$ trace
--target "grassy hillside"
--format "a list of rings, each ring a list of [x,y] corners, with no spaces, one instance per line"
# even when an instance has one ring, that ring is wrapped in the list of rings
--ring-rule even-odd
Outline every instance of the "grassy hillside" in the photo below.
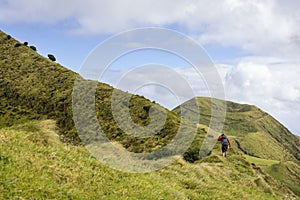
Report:
[[[287,129],[271,116],[254,106],[226,101],[227,108],[224,126],[224,132],[229,136],[236,151],[246,155],[248,161],[262,167],[262,169],[272,177],[285,184],[299,196],[299,183],[300,179],[299,175],[300,165],[299,159],[300,153],[300,142],[297,137],[288,131]],[[198,97],[197,100],[201,111],[200,118],[200,133],[202,130],[202,134],[198,134],[196,138],[189,149],[185,154],[186,160],[193,161],[197,159],[198,153],[205,134],[207,131],[211,118],[216,116],[211,116],[211,109],[213,106],[217,110],[224,102],[220,100],[211,101],[210,98]],[[200,117],[191,110],[187,110],[185,116],[189,119],[195,120]],[[189,108],[192,103],[188,101],[181,106]],[[174,112],[179,113],[181,112],[179,107],[174,109]]]
[[[227,104],[227,114],[224,129],[233,142],[233,148],[229,149],[229,158],[223,159],[220,155],[220,147],[217,143],[208,156],[199,160],[199,150],[205,137],[215,140],[213,135],[207,136],[211,116],[211,103],[209,98],[196,98],[201,109],[200,124],[189,122],[199,118],[191,108],[195,105],[191,100],[182,105],[186,109],[170,111],[140,96],[134,95],[115,89],[107,84],[79,79],[82,86],[92,84],[96,85],[94,102],[80,109],[81,116],[88,122],[78,129],[80,133],[89,133],[89,128],[94,129],[94,124],[88,123],[94,119],[90,113],[95,112],[96,124],[100,124],[102,129],[113,144],[121,146],[132,152],[152,152],[166,146],[174,137],[179,130],[183,132],[182,139],[191,140],[193,130],[197,130],[197,134],[188,150],[183,155],[185,161],[180,158],[172,165],[154,173],[140,174],[132,174],[116,171],[101,164],[82,146],[74,125],[72,106],[72,96],[74,81],[78,78],[77,74],[52,61],[41,56],[34,49],[22,44],[0,31],[0,175],[0,199],[37,199],[41,198],[60,199],[115,199],[119,198],[138,199],[271,199],[293,198],[293,191],[298,195],[299,171],[299,140],[277,121],[266,113],[255,107],[217,100],[212,106],[216,108],[225,103]],[[150,137],[135,137],[141,132],[136,127],[148,127],[154,134]],[[94,90],[85,90],[75,96],[75,102],[80,104],[91,100],[82,95]],[[117,121],[112,110],[111,102],[114,94],[121,100],[115,104],[116,113],[121,121]],[[155,126],[161,120],[150,118],[153,114],[157,116],[166,115],[166,120],[161,129]],[[148,159],[155,159],[164,156],[173,156],[179,153],[169,150]],[[93,143],[99,139],[97,134],[84,138],[86,143]],[[128,131],[133,131],[131,136],[118,125],[124,123]],[[127,124],[128,117],[135,123]],[[267,162],[266,166],[260,167],[261,162]],[[130,116],[125,115],[128,107]],[[179,114],[185,115],[183,120]],[[183,147],[177,144],[179,150]]]
[[[299,196],[300,196],[300,183],[299,185],[300,177],[300,169],[299,164],[297,165],[296,163],[289,161],[284,162],[276,163],[267,167],[265,171],[271,176],[276,179],[280,181],[289,187],[293,192]]]
[[[74,146],[60,141],[57,134],[58,129],[53,120],[32,121],[7,128],[0,129],[0,199],[100,199],[206,199],[281,199],[285,197],[288,199],[297,198],[280,183],[263,172],[256,166],[249,163],[241,156],[232,154],[226,159],[214,154],[193,164],[188,163],[180,159],[172,165],[157,172],[141,174],[135,174],[116,171],[103,165],[93,158],[83,146]]]
[[[242,151],[247,154],[262,158],[281,160],[293,160],[295,159],[300,160],[300,142],[297,137],[271,116],[265,112],[254,106],[245,104],[240,104],[228,101],[226,101],[227,110],[226,111],[226,117],[223,132],[232,137]],[[214,99],[212,102],[210,98],[198,97],[197,100],[201,111],[200,118],[200,123],[209,126],[212,117],[217,117],[215,116],[211,116],[211,108],[214,107],[217,109],[225,101]],[[191,110],[188,110],[185,116],[189,119],[196,119],[200,117]],[[181,105],[188,108],[192,102],[188,101]],[[180,113],[180,106],[172,110],[177,113]]]
[[[66,139],[75,143],[80,142],[75,136],[71,134],[74,126],[72,120],[72,113],[70,108],[72,88],[76,74],[73,72],[41,56],[30,48],[24,45],[16,47],[15,45],[21,43],[1,32],[0,33],[0,88],[1,109],[2,114],[0,118],[0,127],[2,127],[20,122],[24,122],[28,119],[37,119],[56,118],[62,134],[67,135]]]
[[[0,127],[4,127],[34,119],[55,119],[59,128],[61,140],[67,142],[74,144],[81,144],[74,125],[72,109],[72,95],[74,82],[79,75],[50,60],[43,57],[29,47],[24,45],[15,45],[22,43],[9,37],[4,33],[0,31],[0,103]],[[178,130],[181,120],[179,116],[140,96],[132,95],[115,89],[107,84],[94,82],[97,84],[95,95],[95,104],[97,117],[102,129],[110,140],[114,140],[120,143],[131,152],[148,152],[163,146],[171,140]],[[118,127],[111,110],[111,102],[113,91],[117,91],[120,99],[130,98],[129,105],[124,105],[128,102],[120,102],[118,115],[122,116],[128,106],[129,108],[130,116],[134,122],[142,127],[148,125],[150,121],[150,115],[154,107],[157,112],[166,113],[167,117],[165,125],[159,130],[157,130],[154,136],[149,138],[139,138],[125,134],[123,130]],[[187,134],[193,125],[187,121]],[[81,114],[85,115],[87,112],[83,109]],[[82,79],[82,83],[91,82]],[[128,120],[125,116],[122,120]],[[79,96],[84,98],[84,94]]]

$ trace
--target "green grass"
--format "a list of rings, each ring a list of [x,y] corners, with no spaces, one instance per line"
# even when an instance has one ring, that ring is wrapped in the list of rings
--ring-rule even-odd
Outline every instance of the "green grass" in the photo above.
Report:
[[[264,159],[251,156],[248,155],[244,155],[247,161],[251,163],[254,163],[256,165],[264,167],[264,166],[268,166],[279,163],[281,161],[276,160]]]
[[[294,162],[288,161],[281,162],[277,160],[273,160],[265,159],[254,157],[248,155],[244,155],[247,161],[251,163],[254,163],[255,165],[260,167],[272,177],[288,186],[295,194],[300,195],[300,187],[299,183],[300,177],[300,165]]]
[[[291,153],[299,162],[300,160],[300,142],[295,135],[291,134],[289,130],[271,116],[270,115],[266,115],[265,117],[257,121],[257,124],[260,130],[261,131],[266,133],[272,137],[278,143],[282,146],[285,151]],[[287,160],[291,160],[290,157],[285,154],[287,157],[286,161]]]
[[[228,101],[224,101],[216,99],[203,97],[196,97],[200,111],[200,123],[209,126],[212,118],[220,118],[222,112],[226,112],[226,118],[224,124],[224,131],[227,135],[242,136],[249,132],[253,132],[257,131],[257,128],[253,122],[256,119],[261,118],[264,113],[260,112],[261,111],[254,106],[252,106],[245,104],[239,104],[232,102]],[[188,119],[195,120],[199,119],[199,117],[193,110],[189,110],[184,114]],[[181,105],[188,108],[192,107],[194,101],[190,100]],[[175,112],[180,113],[180,106],[174,109]],[[212,107],[215,111],[214,116],[212,116]],[[226,110],[223,109],[226,108]]]
[[[282,160],[293,159],[291,155],[290,154],[285,152],[283,147],[277,144],[275,140],[271,138],[271,136],[263,132],[256,132],[254,133],[248,133],[245,137],[240,140],[240,143],[244,151],[246,151],[248,155],[253,155],[257,157],[268,159],[278,160]]]
[[[269,166],[265,169],[268,174],[273,177],[273,178],[278,180],[288,186],[293,192],[299,196],[300,196],[300,183],[299,185],[300,177],[300,164],[289,161],[285,162],[276,163],[274,164]]]
[[[240,104],[228,101],[224,101],[216,99],[204,97],[196,97],[200,111],[200,124],[207,126],[209,126],[212,118],[217,118],[221,119],[221,112],[226,104],[226,116],[224,124],[223,131],[226,135],[229,135],[239,142],[241,149],[245,150],[249,154],[254,156],[268,159],[283,160],[300,160],[300,140],[281,124],[271,116],[255,106],[244,104]],[[191,109],[188,109],[183,113],[186,118],[194,121],[199,120],[198,114]],[[186,108],[193,108],[194,106],[193,100],[190,100],[180,105]],[[172,110],[177,113],[181,113],[180,106]],[[212,117],[212,108],[214,108],[215,112]]]
[[[226,159],[219,156],[215,156],[194,164],[190,164],[179,158],[174,164],[159,171],[141,174],[134,174],[117,171],[103,165],[91,156],[83,146],[73,146],[59,141],[57,133],[57,128],[53,120],[27,122],[26,124],[0,129],[0,199],[121,199],[225,199],[281,199],[286,192],[283,188],[277,188],[276,184],[269,185],[263,178],[258,185],[255,180],[264,174],[258,175],[248,162],[241,156],[236,155]],[[221,197],[218,191],[222,191]]]
[[[195,115],[195,111],[187,109],[184,114],[185,119],[181,121],[179,108],[170,111],[142,97],[117,90],[106,84],[96,82],[95,101],[97,120],[109,139],[126,150],[134,152],[150,152],[163,147],[170,142],[180,128],[184,131],[186,139],[190,138],[195,124],[186,120],[196,121],[200,118],[200,124],[195,138],[184,157],[187,160],[194,162],[194,165],[179,159],[175,164],[157,172],[145,174],[129,174],[113,170],[103,165],[93,158],[81,144],[74,126],[72,108],[72,96],[74,81],[78,75],[58,64],[49,60],[26,46],[15,47],[15,43],[21,43],[12,38],[8,39],[7,35],[0,31],[0,164],[0,199],[96,199],[100,198],[105,199],[188,199],[281,199],[284,194],[291,195],[284,185],[280,185],[275,179],[287,185],[298,194],[297,180],[299,180],[297,164],[300,157],[300,140],[293,135],[275,119],[254,106],[215,99],[212,104],[210,98],[197,98],[201,111],[201,116]],[[222,113],[221,107],[227,105],[227,114],[224,126],[224,131],[231,139],[234,148],[229,149],[227,160],[220,157],[220,144],[215,145],[209,156],[199,161],[195,161],[207,132],[211,117],[219,118]],[[129,135],[118,126],[111,111],[111,99],[113,90],[118,91],[117,95],[121,100],[117,105],[118,114],[122,120],[132,119],[135,125],[142,127],[148,126],[155,131],[154,136],[147,138],[140,138]],[[284,165],[271,164],[266,171],[272,175],[273,179],[243,158],[241,149],[252,155],[263,158],[281,160]],[[152,107],[159,113],[166,113],[167,118],[162,129],[152,126],[150,116],[153,111]],[[89,119],[93,116],[86,115],[88,110],[82,109],[82,115]],[[183,105],[192,108],[193,99]],[[216,113],[212,116],[211,107],[216,108]],[[130,95],[130,102],[121,101]],[[128,105],[130,117],[126,116],[126,109]],[[221,198],[218,191],[223,190],[226,189]],[[216,140],[215,136],[207,136],[210,140]],[[169,157],[178,153],[168,152]],[[90,82],[82,80],[82,84]],[[183,121],[185,126],[180,127]],[[80,131],[85,132],[87,127]],[[292,182],[287,179],[291,178]]]
[[[0,108],[3,113],[0,118],[0,126],[10,126],[17,123],[22,123],[27,120],[38,119],[56,119],[62,135],[66,135],[66,140],[78,143],[78,139],[72,130],[74,126],[72,119],[72,113],[70,108],[71,104],[71,96],[73,85],[76,75],[77,74],[54,62],[50,61],[28,47],[23,45],[19,47],[14,47],[15,43],[20,43],[12,38],[7,41],[7,35],[0,31],[0,90],[0,97],[1,101]]]
[[[81,145],[81,140],[78,136],[73,120],[72,99],[72,94],[74,85],[74,81],[78,78],[78,74],[40,55],[28,47],[23,45],[18,47],[13,47],[17,43],[21,43],[12,38],[8,40],[6,34],[0,31],[0,101],[0,127],[4,127],[32,120],[51,119],[56,120],[59,130],[61,140],[76,145]],[[81,114],[88,118],[94,117],[88,113],[93,113],[95,108],[99,124],[110,140],[119,142],[128,150],[134,152],[149,152],[159,148],[165,145],[174,137],[180,125],[180,116],[148,100],[141,96],[133,95],[127,93],[116,89],[106,84],[94,81],[88,81],[81,79],[81,85],[95,83],[95,101],[92,112],[87,112],[87,109],[83,108]],[[130,119],[138,126],[144,127],[152,123],[153,125],[148,128],[156,131],[154,137],[144,138],[132,137],[119,127],[114,118],[111,108],[112,96],[113,92],[117,93],[118,98],[122,100],[117,106],[118,114],[123,122]],[[155,127],[156,123],[151,121],[150,117],[151,108],[155,108],[158,111],[167,115],[166,123],[160,128]],[[83,99],[88,90],[80,91],[79,98]],[[187,121],[186,129],[188,134],[193,125]],[[126,116],[126,108],[129,107],[130,116]],[[125,97],[129,97],[130,102],[122,101]],[[84,133],[87,130],[78,130]],[[94,90],[89,91],[94,93]]]
[[[49,127],[53,126],[53,122],[49,121],[42,124],[35,122],[31,122],[25,125],[1,130],[1,146],[0,150],[1,154],[0,199],[19,198],[23,198],[27,199],[32,198],[63,199],[67,198],[82,199],[95,199],[99,198],[104,199],[126,198],[131,197],[146,199],[153,199],[153,197],[163,197],[167,196],[172,197],[172,193],[176,194],[176,189],[165,180],[155,181],[159,178],[159,174],[141,174],[143,175],[122,173],[101,165],[98,161],[91,157],[84,147],[70,145],[61,143],[57,138],[55,130],[45,128],[46,123],[50,123]],[[21,131],[26,128],[29,131]],[[37,131],[38,127],[42,127]]]

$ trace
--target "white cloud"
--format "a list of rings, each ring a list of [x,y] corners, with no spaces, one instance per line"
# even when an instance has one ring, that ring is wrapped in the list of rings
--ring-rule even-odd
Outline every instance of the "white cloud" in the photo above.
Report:
[[[30,1],[24,0],[0,0],[0,21],[3,23],[22,23],[29,24],[40,23],[53,24],[63,20],[65,20],[75,14],[78,5],[75,0],[73,4],[71,1],[61,1],[55,0],[51,1],[29,0]]]
[[[151,100],[153,100],[165,107],[171,109],[192,98],[195,96],[209,96],[209,91],[208,91],[204,82],[199,74],[192,68],[176,68],[174,69],[170,67],[153,64],[147,64],[147,65],[135,67],[134,69],[128,70],[117,71],[113,70],[107,70],[103,76],[100,81],[104,81],[124,91],[127,91],[131,93],[142,95]]]
[[[77,28],[73,31],[84,34],[110,33],[114,33],[131,28],[139,26],[160,26],[177,22],[185,12],[185,7],[189,7],[189,3],[184,3],[177,1],[166,0],[158,3],[148,0],[144,1],[132,0],[117,1],[103,0],[102,1],[92,0],[81,1],[77,0],[73,1],[69,0],[61,1],[55,0],[44,2],[37,0],[15,0],[5,1],[0,1],[0,21],[7,23],[16,23],[20,22],[31,23],[57,23],[69,19],[76,20]]]
[[[132,28],[148,26],[173,27],[178,30],[183,31],[204,44],[213,44],[221,46],[233,46],[255,55],[257,57],[249,57],[236,60],[237,64],[231,65],[219,64],[218,68],[226,88],[227,99],[254,104],[264,109],[300,133],[300,128],[297,124],[300,117],[300,83],[299,79],[300,75],[299,61],[300,49],[300,1],[294,0],[281,1],[277,0],[204,0],[200,1],[192,0],[187,1],[173,0],[156,1],[146,0],[142,1],[134,0],[123,0],[116,1],[104,0],[100,1],[94,0],[66,0],[62,1],[56,0],[47,1],[33,0],[0,0],[0,23],[5,24],[51,24],[71,33],[87,35],[94,34],[112,34]],[[188,77],[189,84],[196,88],[198,95],[203,95],[207,92],[204,84],[199,83],[199,77],[188,68],[177,72],[182,75]],[[151,88],[150,92],[160,92]]]
[[[228,46],[236,46],[250,52],[266,55],[272,55],[272,54],[296,57],[300,52],[300,15],[298,11],[300,7],[300,2],[296,0],[289,0],[284,2],[277,0],[227,0],[223,1],[211,0],[207,0],[197,1],[193,0],[187,1],[173,0],[155,1],[146,0],[142,1],[134,0],[115,1],[103,0],[102,1],[92,0],[81,1],[77,0],[68,0],[62,1],[54,0],[50,1],[28,0],[2,0],[0,3],[0,21],[3,23],[39,23],[56,24],[60,22],[64,28],[74,33],[81,34],[92,34],[115,33],[131,28],[149,26],[166,26],[174,24],[180,30],[187,30],[187,33],[198,39],[202,43],[211,43]]]
[[[258,65],[251,63],[240,63],[229,72],[226,77],[226,85],[231,90],[227,91],[233,95],[242,96],[246,97],[246,99],[251,100],[251,98],[258,98],[255,96],[259,96],[268,95],[270,87],[269,83],[271,82],[272,76],[270,71],[266,66],[262,65]],[[247,91],[249,90],[250,92]]]
[[[216,65],[224,85],[226,99],[237,102],[255,105],[272,115],[296,134],[300,135],[300,129],[298,123],[300,116],[300,69],[296,63],[292,63],[273,57],[268,58],[258,57],[248,57],[240,59],[236,65],[220,64]],[[157,102],[168,108],[172,108],[194,96],[189,96],[184,98],[178,99],[178,92],[186,89],[178,87],[174,94],[167,90],[171,88],[167,85],[163,89],[161,84],[155,85],[144,85],[140,83],[150,83],[149,72],[141,70],[132,72],[126,81],[131,84],[139,83],[142,87],[137,90],[132,92],[137,93]],[[175,68],[175,72],[186,81],[189,86],[193,91],[195,96],[211,96],[210,92],[203,78],[191,67],[181,67]],[[117,87],[117,83],[126,72],[118,71],[110,72],[109,70],[105,76],[106,81]],[[157,69],[153,74],[157,73],[157,77],[154,81],[165,79],[166,74],[164,70]],[[174,80],[177,82],[172,82],[173,85],[178,85],[178,81]]]
[[[227,99],[256,105],[272,115],[291,129],[297,134],[300,134],[300,130],[297,122],[300,116],[300,83],[299,79],[300,75],[300,69],[295,64],[283,62],[275,64],[258,64],[253,62],[249,62],[250,58],[247,58],[248,62],[244,62],[242,61],[228,70],[225,80],[226,95]]]

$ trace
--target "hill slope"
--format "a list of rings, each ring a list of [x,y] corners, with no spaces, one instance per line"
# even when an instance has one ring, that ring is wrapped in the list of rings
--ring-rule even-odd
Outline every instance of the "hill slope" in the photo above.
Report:
[[[297,137],[271,116],[265,112],[254,106],[245,104],[240,104],[228,101],[226,101],[227,108],[226,113],[226,117],[223,130],[227,135],[231,135],[238,144],[238,146],[244,153],[258,157],[269,159],[284,160],[291,160],[295,159],[300,160],[300,142]],[[202,97],[197,97],[196,99],[201,111],[200,115],[200,123],[209,126],[211,118],[216,117],[211,115],[211,110],[212,106],[217,107],[225,101],[215,99],[211,100],[210,98]],[[189,119],[197,119],[199,116],[192,110],[187,109],[185,115]],[[190,104],[194,104],[194,101],[187,101],[180,106],[189,108]],[[173,111],[179,114],[181,114],[180,107],[176,107]]]
[[[114,170],[103,165],[91,156],[83,146],[75,146],[63,143],[58,139],[57,128],[52,120],[45,121],[35,121],[0,129],[0,180],[0,199],[85,199],[201,199],[281,199],[285,197],[289,199],[296,198],[286,187],[263,172],[256,166],[252,165],[239,155],[233,155],[225,159],[217,155],[210,156],[197,163],[191,164],[179,159],[172,165],[156,172],[140,174],[126,173]],[[223,191],[221,197],[219,191]]]
[[[1,112],[0,121],[0,127],[4,127],[34,119],[55,119],[60,130],[60,136],[61,140],[74,144],[80,144],[80,139],[74,126],[72,106],[72,95],[74,82],[79,75],[50,60],[43,57],[27,46],[15,44],[22,44],[4,33],[0,32],[0,99],[1,100],[0,107]],[[181,120],[180,116],[140,96],[132,95],[115,89],[107,84],[96,82],[95,101],[96,113],[101,127],[109,139],[117,141],[130,151],[135,152],[148,152],[163,146],[171,140],[178,130]],[[129,106],[130,116],[135,123],[142,127],[149,124],[151,112],[155,109],[157,113],[166,113],[167,117],[165,125],[161,130],[157,130],[154,136],[149,138],[137,138],[124,133],[118,126],[111,110],[111,101],[113,92],[117,92],[120,100],[130,97],[129,105],[124,106],[128,102],[122,102],[118,106],[119,111],[118,115],[123,116]],[[190,125],[186,126],[187,134],[193,125],[187,121]],[[94,81],[86,81],[82,79],[82,83]],[[86,114],[85,109],[81,113]],[[123,121],[128,119],[124,116]],[[85,95],[79,95],[80,97]]]
[[[291,133],[287,129],[271,116],[254,106],[245,104],[240,104],[228,101],[226,101],[227,108],[224,126],[224,132],[228,135],[232,142],[235,149],[242,154],[246,154],[249,162],[254,163],[262,167],[264,171],[279,181],[284,183],[297,194],[300,195],[300,187],[299,183],[300,179],[300,164],[299,160],[300,152],[300,142],[296,136]],[[197,97],[196,99],[200,108],[201,112],[200,116],[201,130],[205,132],[209,125],[211,118],[211,111],[212,105],[216,108],[224,103],[224,101],[202,97]],[[197,160],[197,154],[203,138],[197,136],[186,154],[187,160]],[[195,120],[200,117],[191,109],[186,109],[184,117]],[[189,108],[194,102],[188,101],[181,105],[181,106]],[[172,110],[177,113],[181,113],[180,106]]]
[[[276,179],[282,181],[281,172],[297,172],[299,165],[291,165],[285,161],[295,162],[299,151],[299,143],[289,143],[293,137],[284,127],[275,127],[271,117],[262,117],[262,112],[251,107],[239,109],[243,105],[233,104],[230,118],[226,119],[225,129],[235,140],[234,146],[230,151],[230,156],[225,160],[219,156],[219,148],[217,144],[209,156],[192,164],[179,160],[175,164],[155,173],[145,174],[128,174],[109,169],[92,158],[82,146],[74,125],[72,106],[72,95],[75,78],[79,78],[77,74],[41,56],[30,48],[11,38],[4,33],[0,31],[0,144],[0,193],[4,199],[16,197],[25,198],[37,197],[52,198],[72,198],[87,199],[95,197],[112,198],[127,197],[135,199],[157,199],[161,198],[172,199],[180,199],[219,198],[219,190],[226,187],[228,192],[221,197],[231,198],[280,199],[285,195],[292,197],[292,192],[285,186],[287,185],[297,193],[298,187],[291,188],[291,184],[300,179],[296,173],[289,173],[293,180],[282,185]],[[132,152],[150,152],[163,147],[172,140],[180,128],[184,130],[188,138],[194,127],[199,127],[194,141],[184,156],[187,160],[195,161],[194,156],[198,156],[199,148],[207,133],[210,116],[210,109],[208,101],[199,102],[202,107],[201,121],[202,125],[197,125],[181,118],[179,114],[168,110],[140,96],[132,95],[115,89],[108,85],[101,83],[96,83],[95,104],[97,120],[109,139],[113,141]],[[135,123],[143,127],[151,123],[150,112],[166,113],[167,119],[161,130],[154,130],[156,135],[146,138],[139,138],[125,133],[118,125],[111,111],[111,100],[114,90],[118,93],[120,99],[131,97],[129,102],[121,101],[117,106],[119,116],[127,116],[125,107],[129,107],[130,117]],[[263,171],[254,164],[250,164],[243,155],[243,153],[269,159],[274,157],[275,162],[282,161],[287,170],[278,170],[270,165]],[[273,143],[272,153],[259,148],[263,145],[252,145],[247,142],[264,137],[264,144]],[[198,117],[186,112],[185,118]],[[282,149],[286,150],[283,156],[279,153]],[[176,152],[166,152],[170,155],[176,155]],[[246,121],[256,115],[255,120]],[[49,118],[55,121],[42,121]],[[273,178],[267,175],[268,169]],[[241,112],[234,112],[236,108]],[[86,111],[82,110],[84,117]],[[183,121],[184,127],[180,127]],[[158,157],[166,155],[154,155]],[[130,188],[139,188],[134,190]]]

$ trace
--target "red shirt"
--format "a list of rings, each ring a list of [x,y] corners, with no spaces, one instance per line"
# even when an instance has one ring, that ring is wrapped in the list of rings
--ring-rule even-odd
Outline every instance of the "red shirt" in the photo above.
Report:
[[[228,143],[229,147],[231,147],[231,144],[229,138],[226,136]],[[222,141],[222,137],[221,134],[218,138],[218,141]]]

